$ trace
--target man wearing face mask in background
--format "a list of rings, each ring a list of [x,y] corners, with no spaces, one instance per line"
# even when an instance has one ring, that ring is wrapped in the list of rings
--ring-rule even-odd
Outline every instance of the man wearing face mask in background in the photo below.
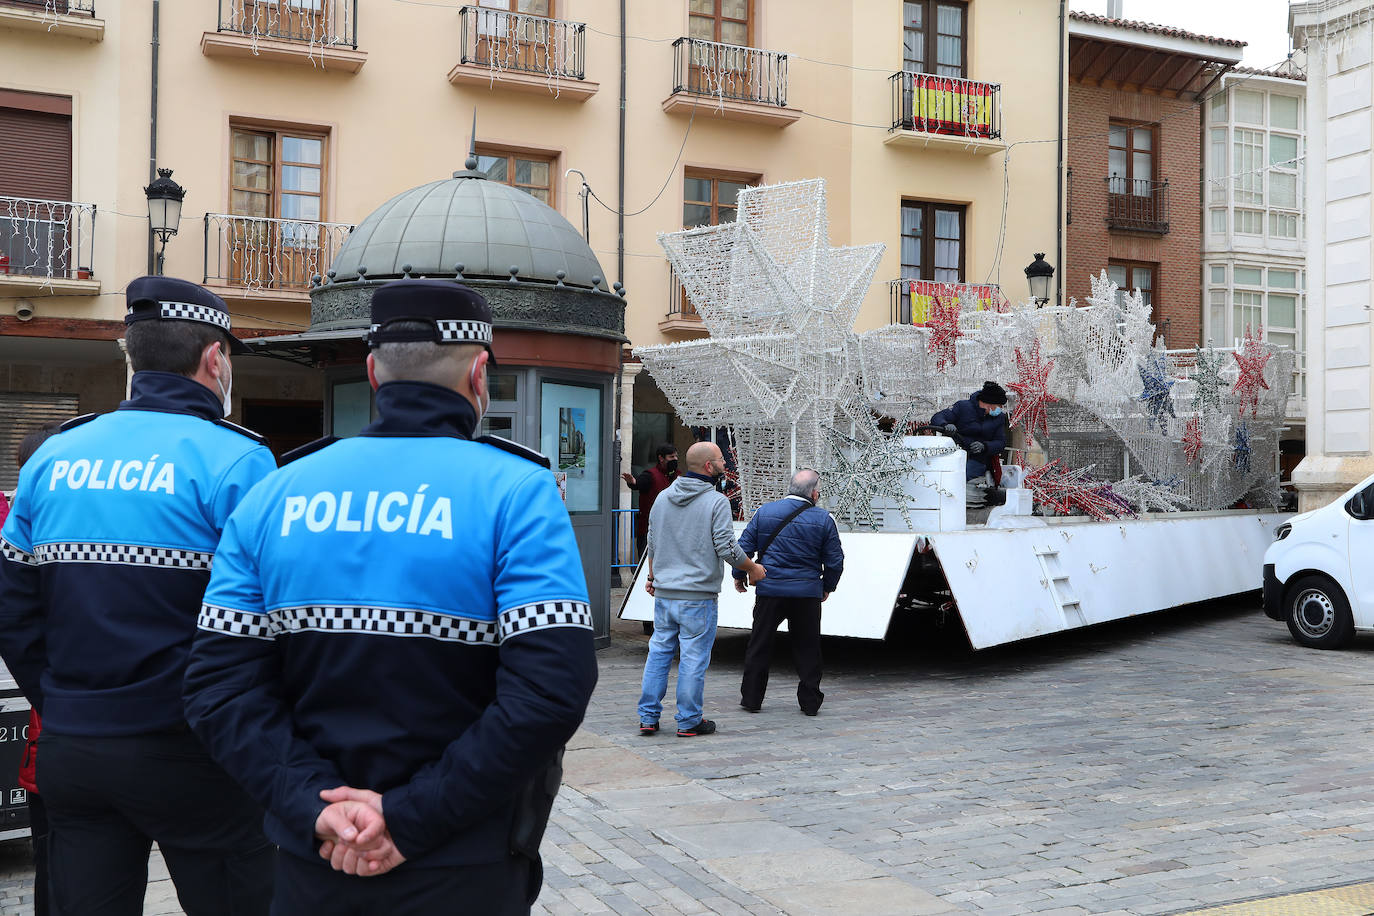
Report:
[[[626,471],[622,476],[629,488],[639,493],[639,506],[636,518],[635,533],[635,543],[636,557],[642,557],[646,546],[650,512],[657,497],[676,480],[678,469],[678,451],[670,442],[657,447],[655,464],[647,467],[636,478]]]
[[[958,435],[967,454],[966,480],[972,482],[981,481],[987,473],[991,457],[999,454],[1006,448],[1008,427],[1004,409],[1007,399],[1006,391],[996,382],[985,381],[984,386],[968,398],[935,414],[930,425],[940,427],[949,433]],[[983,490],[971,482],[968,491],[969,504],[982,503]]]
[[[215,764],[187,727],[181,687],[212,560],[226,520],[248,491],[276,466],[261,437],[225,421],[233,382],[229,355],[248,351],[230,332],[230,317],[223,300],[194,283],[165,277],[141,277],[127,286],[126,345],[132,368],[131,396],[112,413],[74,418],[38,449],[20,473],[15,510],[0,533],[0,655],[43,721],[37,784],[49,811],[51,892],[57,913],[141,913],[151,844],[158,842],[186,914],[267,914],[272,892],[272,848],[262,833],[260,808]]]

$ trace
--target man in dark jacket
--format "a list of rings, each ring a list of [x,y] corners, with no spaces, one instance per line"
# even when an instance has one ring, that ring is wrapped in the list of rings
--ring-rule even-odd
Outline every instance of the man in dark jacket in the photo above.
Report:
[[[669,442],[657,447],[655,464],[647,467],[636,477],[627,472],[621,475],[629,488],[639,493],[639,505],[635,526],[635,542],[636,558],[641,557],[646,547],[649,519],[652,507],[658,495],[668,488],[677,477],[678,465],[678,455],[676,447]]]
[[[969,398],[937,413],[931,418],[931,425],[941,427],[947,432],[961,437],[963,446],[967,452],[966,480],[981,479],[987,471],[990,458],[1004,450],[1007,443],[1007,423],[1003,408],[1007,401],[1007,395],[1003,388],[993,381],[986,381],[982,389],[971,394]]]
[[[766,552],[768,576],[757,584],[752,630],[746,652],[741,690],[741,706],[750,712],[760,712],[767,685],[774,638],[781,622],[788,621],[798,679],[797,698],[803,714],[815,716],[825,696],[820,689],[822,670],[820,642],[821,605],[836,588],[843,570],[843,552],[835,522],[828,512],[816,505],[819,499],[819,473],[803,468],[792,476],[787,497],[761,506],[747,525],[738,543],[747,554],[757,550],[760,563]],[[735,571],[736,591],[746,591],[743,572]]]

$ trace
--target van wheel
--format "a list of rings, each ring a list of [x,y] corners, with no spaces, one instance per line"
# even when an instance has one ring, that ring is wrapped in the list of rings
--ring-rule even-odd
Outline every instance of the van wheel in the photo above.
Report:
[[[1338,649],[1349,643],[1354,633],[1353,619],[1348,600],[1339,586],[1326,576],[1308,575],[1296,580],[1287,590],[1285,617],[1290,632],[1295,641],[1306,647],[1322,649]]]

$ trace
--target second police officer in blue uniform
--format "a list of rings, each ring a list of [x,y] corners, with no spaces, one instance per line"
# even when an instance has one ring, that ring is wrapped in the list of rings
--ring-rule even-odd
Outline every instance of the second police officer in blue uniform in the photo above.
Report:
[[[545,458],[504,440],[472,439],[489,398],[491,311],[479,293],[451,281],[403,280],[380,286],[373,296],[368,368],[380,417],[357,437],[317,445],[256,488],[227,524],[205,600],[186,681],[187,717],[219,761],[268,808],[267,833],[279,846],[274,914],[527,913],[541,885],[538,846],[560,778],[561,749],[581,722],[597,677],[588,596],[572,526]]]
[[[110,414],[76,417],[39,448],[20,473],[15,505],[0,535],[0,654],[26,696],[43,717],[36,778],[49,812],[51,892],[57,913],[138,915],[143,909],[150,844],[158,842],[184,910],[191,916],[266,914],[271,893],[272,848],[263,835],[261,809],[213,762],[186,724],[181,694],[186,661],[220,531],[239,502],[276,464],[259,437],[226,421],[232,380],[229,355],[247,351],[230,333],[230,319],[222,299],[194,284],[169,277],[142,277],[127,287],[126,345],[132,368],[131,397]]]

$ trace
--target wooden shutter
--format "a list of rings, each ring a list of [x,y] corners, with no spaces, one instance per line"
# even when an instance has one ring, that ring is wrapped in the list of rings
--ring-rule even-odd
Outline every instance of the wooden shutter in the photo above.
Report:
[[[70,114],[64,114],[0,106],[0,195],[18,197],[65,201],[72,197],[72,127]]]
[[[73,395],[34,393],[0,393],[0,490],[12,491],[17,483],[19,470],[15,462],[15,452],[18,445],[29,432],[49,422],[61,422],[76,416],[79,411],[78,397]]]

